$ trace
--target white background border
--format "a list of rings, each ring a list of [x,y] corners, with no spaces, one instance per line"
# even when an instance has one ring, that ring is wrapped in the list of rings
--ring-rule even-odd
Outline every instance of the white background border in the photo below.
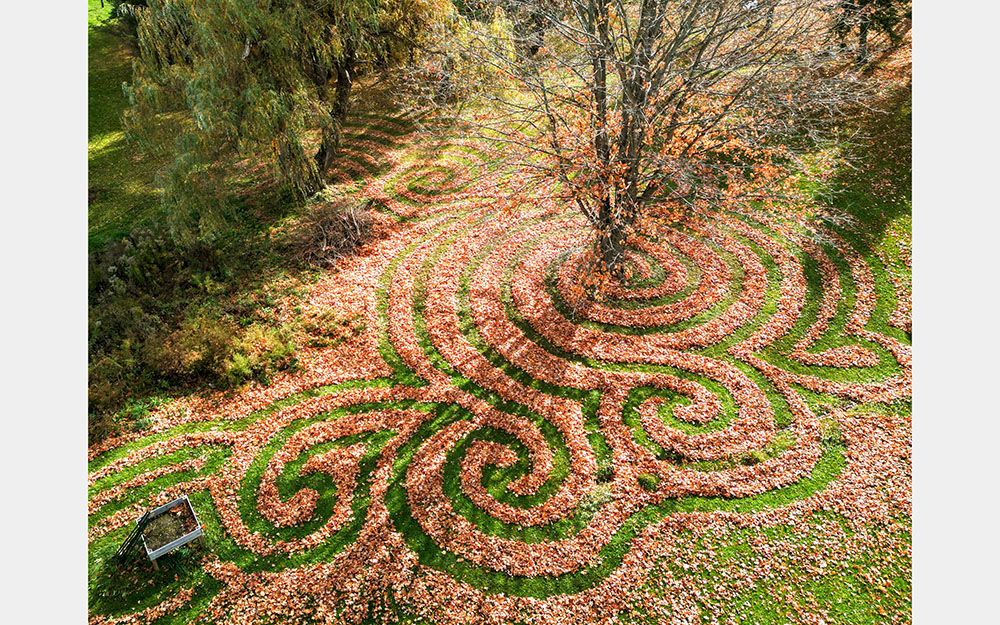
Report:
[[[997,360],[1000,292],[1000,160],[998,156],[1000,28],[995,2],[915,0],[914,12],[914,260],[915,402],[914,619],[917,624],[997,623],[998,567],[1000,435],[1000,367]],[[10,623],[86,623],[86,499],[87,97],[86,2],[58,5],[22,2],[5,6],[0,50],[4,68],[3,111],[2,268],[2,389],[0,436],[5,505],[2,524],[8,541],[3,545],[4,621]]]

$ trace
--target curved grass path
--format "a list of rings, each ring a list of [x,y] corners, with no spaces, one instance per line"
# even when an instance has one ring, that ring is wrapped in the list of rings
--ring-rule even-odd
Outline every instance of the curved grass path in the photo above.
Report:
[[[171,559],[151,584],[110,595],[91,588],[91,622],[376,622],[425,618],[431,621],[566,622],[604,618],[679,619],[684,570],[662,560],[693,536],[740,536],[750,544],[803,521],[844,528],[843,547],[909,515],[908,408],[911,382],[908,295],[853,230],[833,227],[800,233],[747,215],[694,215],[639,242],[627,259],[634,276],[599,301],[572,287],[588,230],[581,218],[544,203],[514,211],[497,211],[493,199],[505,182],[488,149],[465,139],[431,146],[413,142],[405,120],[359,117],[352,126],[338,171],[341,190],[374,198],[388,221],[410,228],[390,251],[357,262],[379,278],[370,287],[374,318],[371,360],[384,360],[386,375],[303,388],[243,414],[162,420],[151,431],[91,450],[89,535],[92,588],[113,576],[106,561],[143,509],[187,492],[206,530],[210,549]],[[759,566],[746,575],[750,589],[767,578]],[[700,562],[694,547],[678,557]]]

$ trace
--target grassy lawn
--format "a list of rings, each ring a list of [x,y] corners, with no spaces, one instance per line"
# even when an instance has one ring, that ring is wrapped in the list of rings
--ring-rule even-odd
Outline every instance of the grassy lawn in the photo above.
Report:
[[[122,237],[136,226],[155,219],[158,208],[158,196],[154,180],[159,163],[154,159],[142,156],[136,147],[127,143],[120,116],[129,103],[121,87],[131,79],[131,50],[119,27],[111,17],[111,3],[101,6],[101,0],[88,0],[88,83],[88,147],[90,200],[89,207],[89,241],[91,248],[99,248]]]

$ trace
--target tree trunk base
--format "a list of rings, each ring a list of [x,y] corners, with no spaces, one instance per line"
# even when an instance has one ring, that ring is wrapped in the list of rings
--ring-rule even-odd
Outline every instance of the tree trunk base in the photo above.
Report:
[[[625,259],[625,240],[623,236],[617,232],[613,232],[609,234],[600,236],[598,240],[597,253],[603,268],[608,274],[616,278],[620,279],[624,277]]]

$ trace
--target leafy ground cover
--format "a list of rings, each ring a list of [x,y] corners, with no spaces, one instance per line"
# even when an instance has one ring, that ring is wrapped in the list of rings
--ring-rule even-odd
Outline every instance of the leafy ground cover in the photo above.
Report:
[[[164,396],[137,393],[124,408],[133,427],[88,449],[90,623],[380,623],[384,622],[895,623],[910,622],[910,244],[908,91],[902,90],[879,112],[861,118],[863,165],[836,178],[838,214],[806,228],[777,221],[766,215],[698,214],[664,225],[629,252],[633,277],[594,299],[573,286],[588,227],[577,214],[550,203],[500,209],[495,200],[510,182],[493,148],[467,139],[429,142],[405,115],[354,116],[328,195],[372,200],[374,231],[369,243],[327,272],[281,273],[281,257],[263,242],[287,212],[247,209],[249,228],[234,235],[256,280],[193,272],[171,297],[225,308],[235,325],[259,328],[244,339],[259,343],[286,324],[297,332],[296,366],[236,391]],[[154,164],[133,153],[116,126],[128,50],[102,26],[98,1],[91,0],[91,186],[109,190],[91,202],[91,246],[100,248],[155,214]],[[205,531],[204,540],[162,558],[158,572],[142,562],[119,568],[109,560],[142,511],[188,493]]]
[[[576,214],[546,203],[500,211],[493,200],[506,181],[489,146],[458,138],[429,150],[404,117],[357,119],[330,195],[363,196],[377,206],[375,239],[284,305],[360,315],[362,330],[346,345],[303,349],[299,370],[235,394],[201,394],[155,406],[142,428],[90,447],[91,622],[333,622],[596,622],[867,623],[910,621],[910,352],[907,167],[895,153],[846,180],[857,191],[840,197],[841,217],[809,228],[791,227],[763,215],[703,214],[664,226],[630,254],[635,278],[614,286],[611,298],[588,298],[572,288],[576,260],[585,243],[586,226]],[[207,547],[164,558],[164,572],[148,572],[145,584],[107,562],[139,512],[183,493],[189,494],[207,534]],[[892,113],[868,121],[886,133],[909,128],[905,100]],[[125,577],[128,591],[108,592],[109,580]]]

